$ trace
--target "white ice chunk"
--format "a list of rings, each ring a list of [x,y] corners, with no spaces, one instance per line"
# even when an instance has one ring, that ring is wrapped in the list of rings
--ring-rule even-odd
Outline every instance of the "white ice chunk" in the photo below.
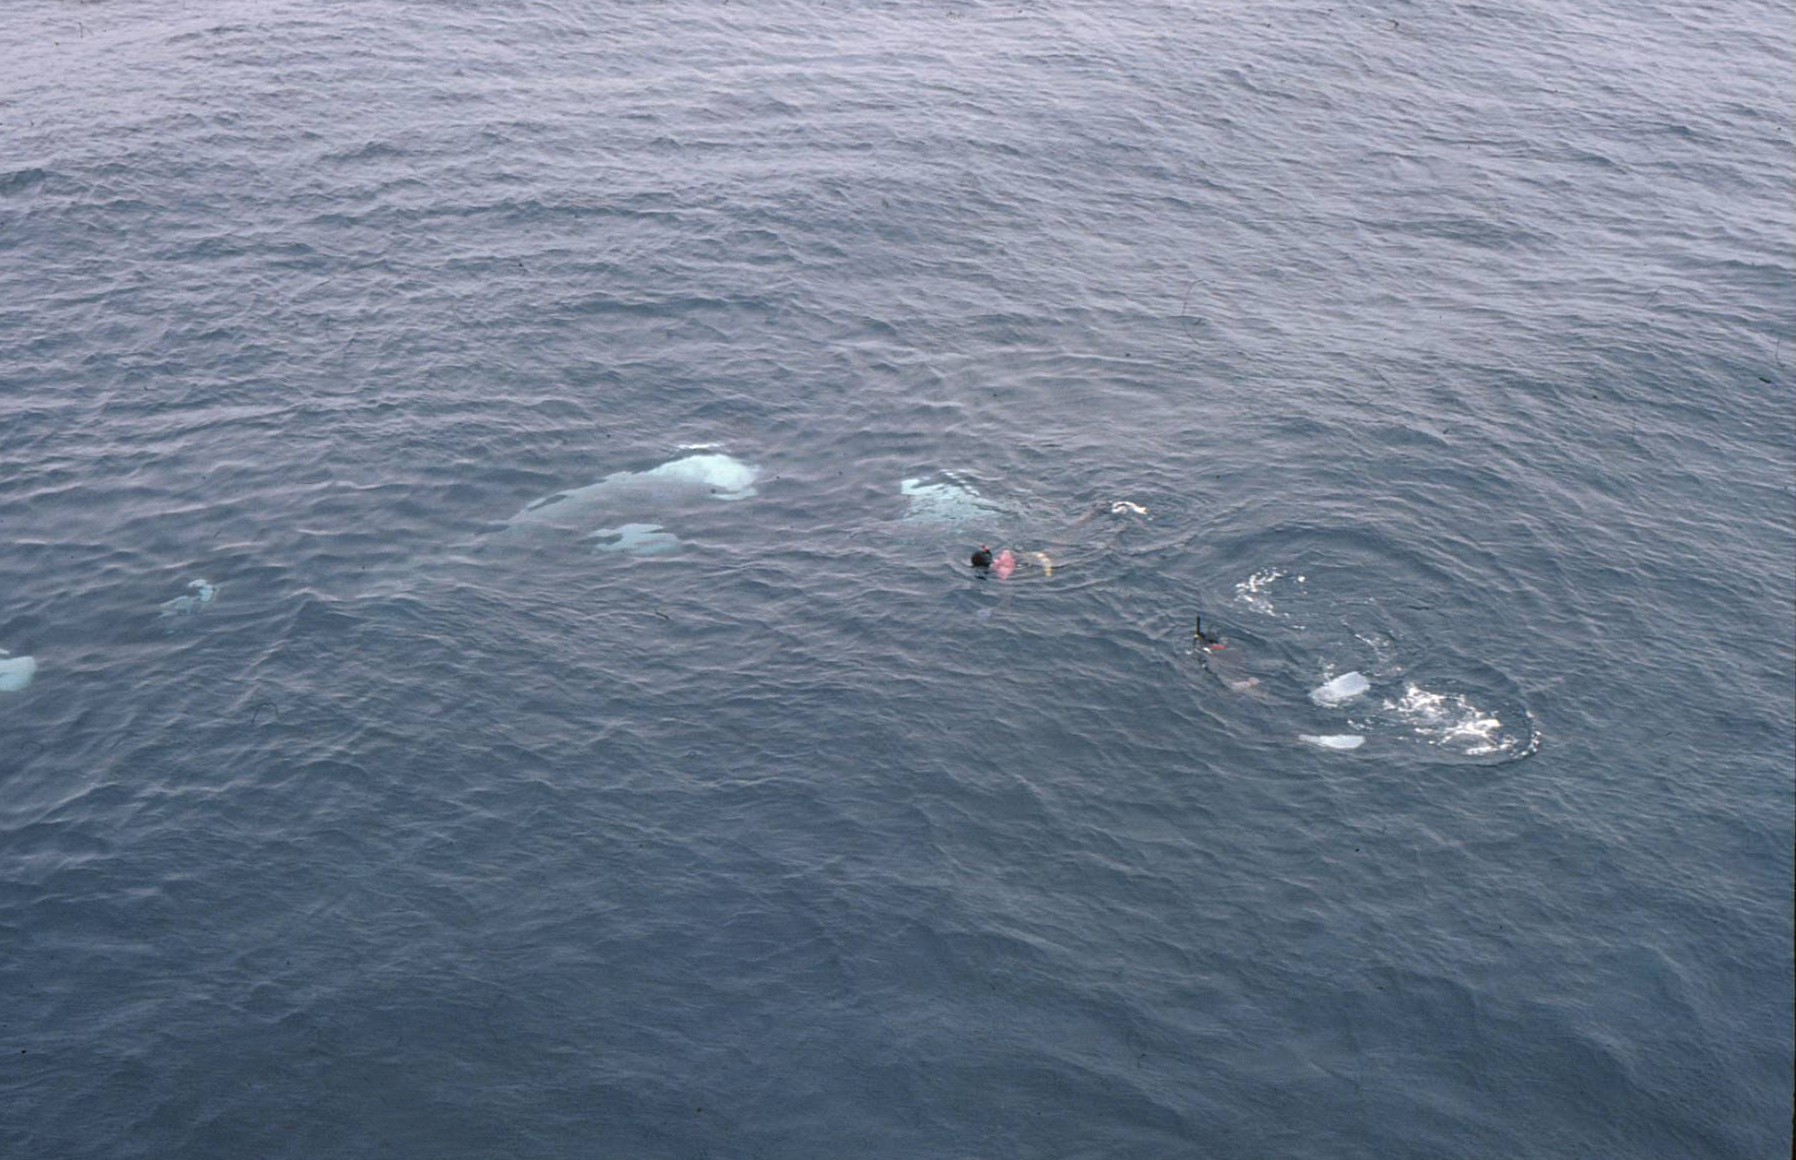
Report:
[[[1316,704],[1327,707],[1338,706],[1354,699],[1366,692],[1371,685],[1364,675],[1357,671],[1351,671],[1341,675],[1310,691],[1310,699]]]
[[[1365,738],[1358,734],[1320,735],[1301,734],[1298,740],[1324,748],[1340,750],[1350,750],[1359,748],[1364,742]]]
[[[5,650],[0,650],[0,692],[10,692],[23,690],[33,681],[38,664],[32,656],[11,657]]]

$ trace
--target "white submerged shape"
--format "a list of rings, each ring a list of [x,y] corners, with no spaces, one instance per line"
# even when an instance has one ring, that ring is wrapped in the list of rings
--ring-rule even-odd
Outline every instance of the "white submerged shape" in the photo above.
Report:
[[[754,496],[756,492],[753,485],[759,474],[758,468],[741,462],[726,454],[708,453],[693,455],[665,463],[639,474],[644,478],[687,484],[708,489],[714,499],[733,500]]]
[[[163,617],[194,614],[202,611],[214,601],[219,587],[202,578],[190,581],[187,587],[193,590],[191,594],[181,596],[165,602],[161,605],[159,615]]]
[[[662,530],[659,524],[632,523],[613,528],[597,529],[591,538],[610,541],[596,544],[595,551],[620,552],[636,556],[659,555],[678,550],[681,541],[673,534]]]
[[[1355,734],[1321,735],[1301,734],[1299,740],[1319,747],[1338,750],[1350,750],[1359,748],[1365,741],[1364,736]]]
[[[1312,701],[1320,706],[1331,707],[1347,703],[1365,693],[1370,687],[1370,683],[1364,675],[1357,671],[1349,671],[1314,689],[1309,694]]]
[[[0,692],[11,692],[20,691],[29,686],[34,678],[38,664],[32,656],[13,657],[5,650],[0,650]]]
[[[997,513],[997,507],[984,499],[974,487],[962,481],[952,473],[943,472],[936,482],[925,482],[924,476],[901,480],[900,493],[908,500],[904,520],[916,522],[944,524],[958,524]]]
[[[662,525],[647,523],[643,517],[691,512],[695,506],[714,500],[734,501],[753,496],[760,469],[723,453],[704,453],[685,456],[639,472],[615,472],[599,482],[535,500],[506,522],[509,529],[557,528],[603,535],[622,535],[626,529],[657,530]]]

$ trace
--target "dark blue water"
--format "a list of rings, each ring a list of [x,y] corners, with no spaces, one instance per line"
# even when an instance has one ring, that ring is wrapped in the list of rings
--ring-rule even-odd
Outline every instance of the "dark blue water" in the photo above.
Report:
[[[0,17],[0,665],[0,785],[0,1155],[27,1157],[1784,1157],[1790,1144],[1796,513],[1796,216],[1788,12],[1777,5],[957,3],[17,3]],[[967,565],[979,542],[1023,553],[1006,580]],[[1310,690],[1357,671],[1368,690],[1326,706]],[[1226,647],[1193,651],[1196,613]]]

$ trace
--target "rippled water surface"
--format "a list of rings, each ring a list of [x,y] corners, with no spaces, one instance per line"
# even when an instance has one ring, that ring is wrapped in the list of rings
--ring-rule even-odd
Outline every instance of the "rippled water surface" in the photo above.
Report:
[[[20,0],[0,17],[0,786],[0,1154],[39,1157],[1784,1157],[1791,1129],[1796,283],[1789,14],[1776,5],[1161,3],[60,2]]]

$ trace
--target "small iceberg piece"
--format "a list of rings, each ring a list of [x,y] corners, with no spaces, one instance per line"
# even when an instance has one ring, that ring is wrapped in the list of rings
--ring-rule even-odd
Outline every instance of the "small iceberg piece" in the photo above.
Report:
[[[0,692],[12,692],[21,691],[31,684],[37,669],[37,663],[33,657],[29,656],[12,657],[6,650],[0,648]]]
[[[1365,675],[1357,671],[1349,671],[1312,690],[1309,695],[1314,704],[1327,707],[1342,705],[1364,694],[1371,686]]]
[[[677,550],[681,543],[676,535],[662,530],[659,524],[629,523],[619,527],[599,529],[592,534],[593,539],[616,538],[596,545],[596,551],[621,552],[636,556],[648,556],[664,554]]]
[[[1301,734],[1298,740],[1324,748],[1339,750],[1351,750],[1359,748],[1365,741],[1364,736],[1355,734],[1319,735]]]
[[[187,587],[193,590],[191,594],[180,596],[165,602],[161,606],[160,616],[164,617],[195,614],[202,611],[214,601],[219,587],[202,578],[191,581]]]

